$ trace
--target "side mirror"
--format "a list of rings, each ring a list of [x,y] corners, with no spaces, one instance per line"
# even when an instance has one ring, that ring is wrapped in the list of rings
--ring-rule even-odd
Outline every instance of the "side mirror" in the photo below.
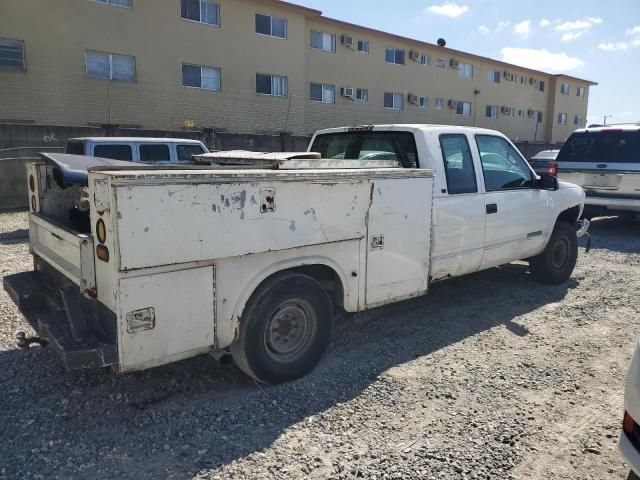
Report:
[[[537,187],[540,189],[555,191],[559,189],[558,179],[554,176],[544,174],[540,174],[540,178],[537,182]]]

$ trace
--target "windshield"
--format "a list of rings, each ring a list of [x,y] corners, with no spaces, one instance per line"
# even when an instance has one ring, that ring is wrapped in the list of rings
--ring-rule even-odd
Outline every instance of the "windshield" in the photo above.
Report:
[[[322,134],[316,137],[310,151],[321,153],[321,158],[332,159],[361,160],[397,160],[405,167],[414,168],[418,167],[418,157],[414,137],[411,132],[354,131]]]
[[[595,132],[576,132],[571,135],[560,151],[557,158],[557,162],[630,163],[640,163],[640,131],[607,130]]]

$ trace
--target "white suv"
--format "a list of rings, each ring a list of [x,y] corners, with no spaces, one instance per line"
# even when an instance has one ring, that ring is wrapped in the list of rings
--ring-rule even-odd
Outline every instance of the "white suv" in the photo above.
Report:
[[[633,212],[640,213],[640,124],[630,124],[580,129],[575,131],[569,138],[560,151],[556,159],[559,179],[582,186],[586,194],[584,217]]]

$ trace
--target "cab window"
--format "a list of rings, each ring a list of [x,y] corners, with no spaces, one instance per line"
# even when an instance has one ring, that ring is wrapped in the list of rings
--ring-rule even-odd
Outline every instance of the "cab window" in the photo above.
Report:
[[[192,161],[192,155],[199,155],[205,153],[203,148],[199,145],[193,144],[189,144],[187,145],[177,145],[177,157],[178,161],[185,162]]]
[[[170,155],[169,149],[168,145],[160,144],[148,144],[144,145],[140,145],[140,162],[167,162],[171,160]]]
[[[132,149],[130,145],[118,144],[109,144],[107,145],[95,145],[94,150],[94,156],[98,157],[111,159],[128,161],[132,161]]]
[[[444,134],[440,136],[440,145],[444,163],[448,194],[474,193],[478,191],[473,160],[466,134]]]
[[[481,160],[486,191],[507,190],[525,188],[532,188],[534,181],[533,174],[526,162],[515,148],[505,138],[489,135],[476,135],[475,137]]]

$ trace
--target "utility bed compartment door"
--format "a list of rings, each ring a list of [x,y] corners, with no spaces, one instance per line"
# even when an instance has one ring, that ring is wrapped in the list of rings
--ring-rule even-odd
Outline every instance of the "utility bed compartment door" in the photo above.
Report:
[[[91,236],[73,232],[49,220],[45,219],[34,213],[29,213],[29,220],[30,224],[29,231],[31,251],[80,287],[82,293],[86,293],[95,288],[95,268],[93,250],[93,240]]]
[[[369,308],[420,295],[427,292],[428,284],[430,250],[433,177],[417,177],[408,179],[376,179],[373,185],[372,198],[368,224],[366,303]]]
[[[198,268],[120,279],[119,284],[118,341],[119,365],[122,372],[138,370],[172,362],[202,352],[206,352],[215,342],[215,322],[214,318],[215,286],[214,266]]]

